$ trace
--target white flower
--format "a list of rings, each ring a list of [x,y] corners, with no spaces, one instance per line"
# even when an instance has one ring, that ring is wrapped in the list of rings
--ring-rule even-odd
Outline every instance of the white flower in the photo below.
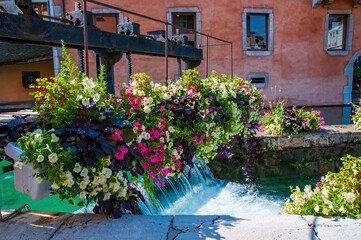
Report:
[[[328,209],[326,208],[324,208],[322,212],[324,215],[328,215],[329,213]]]
[[[109,200],[111,195],[110,193],[106,193],[104,196],[103,201]]]
[[[168,132],[174,132],[174,130],[173,126],[169,126],[168,130],[170,131]]]
[[[77,95],[76,101],[81,101],[79,100],[83,99],[83,96],[81,95]]]
[[[58,157],[56,153],[51,153],[48,157],[49,162],[54,163],[58,160]]]
[[[79,163],[76,163],[74,168],[73,171],[77,173],[79,173],[80,172],[82,168]]]
[[[142,97],[143,96],[145,95],[144,91],[139,90],[138,93],[138,95]]]
[[[133,127],[133,132],[136,133],[138,132],[138,128],[137,127]]]
[[[145,106],[144,108],[144,112],[147,113],[149,113],[151,110],[149,106]]]
[[[41,129],[37,129],[32,133],[35,134],[42,134],[42,130]]]
[[[351,191],[350,193],[344,193],[344,197],[345,197],[347,202],[353,203],[354,202],[356,197],[355,198],[355,193],[354,195]]]
[[[137,90],[135,89],[133,89],[133,95],[137,95]]]
[[[80,198],[81,199],[86,197],[87,192],[83,192],[85,191],[81,192],[79,196]]]
[[[95,92],[92,88],[90,91],[89,89],[89,94],[93,97],[95,94]]]
[[[37,177],[35,181],[35,183],[39,184],[44,180],[40,177]]]
[[[72,174],[68,171],[65,176],[65,180],[63,184],[63,186],[72,187],[74,183]]]
[[[57,190],[59,189],[59,186],[55,183],[54,182],[51,186],[52,189]]]
[[[57,137],[53,132],[51,135],[52,138],[52,142],[58,142],[59,141],[59,137]]]
[[[160,139],[160,142],[164,143],[164,138],[162,136]]]
[[[80,176],[85,177],[89,176],[88,175],[88,171],[89,172],[87,168],[84,167],[80,174]]]
[[[89,106],[90,104],[89,99],[88,98],[84,98],[83,100],[82,98],[82,104],[85,106]]]
[[[319,211],[319,207],[316,203],[316,207],[315,205],[314,209],[316,213]]]
[[[110,178],[110,177],[112,174],[112,170],[108,168],[104,168],[102,172],[102,173],[106,178]]]
[[[95,94],[93,98],[94,102],[98,102],[100,98],[100,95],[99,94]]]
[[[124,180],[123,173],[122,172],[118,172],[117,175],[116,175],[119,180],[123,181]]]
[[[39,162],[42,162],[44,160],[44,156],[43,155],[39,155],[36,160]]]
[[[84,190],[87,186],[89,182],[83,181],[81,181],[80,184],[79,183],[81,189]]]
[[[340,213],[344,214],[346,211],[346,210],[343,205],[339,210]]]
[[[91,80],[87,77],[86,76],[83,80],[83,84],[86,86],[90,84]]]
[[[34,136],[35,141],[40,142],[41,143],[43,139],[42,138],[41,134],[35,134],[35,138]]]

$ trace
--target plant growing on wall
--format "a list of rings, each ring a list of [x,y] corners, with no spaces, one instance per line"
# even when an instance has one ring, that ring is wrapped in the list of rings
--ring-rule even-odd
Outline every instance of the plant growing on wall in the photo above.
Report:
[[[227,143],[236,136],[246,139],[257,126],[263,106],[263,101],[259,90],[251,87],[248,83],[237,77],[218,76],[214,71],[209,78],[200,79],[198,72],[194,70],[187,70],[181,79],[170,83],[168,87],[152,82],[150,78],[144,74],[133,75],[129,86],[118,84],[118,96],[106,94],[105,83],[101,75],[98,79],[91,79],[79,73],[67,50],[63,47],[63,61],[61,74],[50,80],[40,79],[35,87],[37,91],[34,95],[38,104],[35,109],[40,115],[37,123],[32,125],[25,124],[26,133],[19,138],[18,144],[24,152],[20,162],[16,162],[15,166],[21,168],[22,164],[32,163],[35,168],[45,169],[42,173],[36,174],[37,182],[47,179],[52,185],[52,193],[75,204],[75,197],[80,196],[80,205],[96,201],[100,212],[118,217],[123,213],[138,213],[137,198],[144,199],[139,190],[142,186],[150,193],[164,186],[164,179],[173,175],[179,175],[187,165],[193,167],[193,158],[201,158],[207,162],[215,157],[219,146]],[[12,123],[13,129],[21,130],[20,120]],[[13,138],[20,136],[16,133]]]
[[[302,192],[297,186],[295,189],[291,187],[292,193],[289,200],[284,204],[282,206],[281,214],[295,214],[304,215],[327,216],[336,216],[361,217],[361,207],[360,209],[361,199],[360,195],[361,193],[361,159],[349,155],[342,158],[343,166],[338,174],[329,172],[326,176],[321,178],[321,181],[317,183],[314,189],[308,184]]]

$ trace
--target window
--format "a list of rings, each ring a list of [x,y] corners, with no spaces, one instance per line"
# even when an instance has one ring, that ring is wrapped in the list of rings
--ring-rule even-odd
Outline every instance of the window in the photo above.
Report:
[[[47,3],[42,2],[38,2],[36,3],[32,3],[33,8],[36,13],[42,15],[48,15],[48,12]]]
[[[201,47],[201,35],[196,33],[196,31],[201,32],[201,15],[199,9],[196,7],[180,7],[178,8],[169,8],[169,11],[167,13],[167,21],[174,24],[190,29],[190,31],[179,29],[179,34],[186,35],[188,38],[188,45],[195,47]],[[169,25],[168,28],[168,38],[170,38],[177,33],[177,29]]]
[[[263,14],[247,14],[247,50],[267,50],[267,15]]]
[[[352,42],[353,20],[353,16],[350,10],[329,10],[329,12],[326,16],[325,31],[325,35],[324,50],[331,55],[347,55],[349,50],[351,50]]]
[[[259,88],[263,88],[267,87],[268,81],[268,74],[264,73],[259,73],[257,74],[249,74],[248,77],[247,81],[252,83],[250,84],[253,85]]]
[[[179,34],[184,35],[188,37],[188,45],[192,46],[193,48],[195,45],[196,35],[195,31],[196,27],[196,14],[194,13],[172,13],[172,23],[175,25],[183,27],[190,30],[180,29],[179,30]],[[172,31],[172,35],[176,35],[177,31],[176,27],[173,27]]]
[[[329,17],[328,38],[328,51],[333,50],[345,50],[345,44],[346,36],[347,16],[345,15],[330,15]]]
[[[268,9],[252,9],[246,8],[243,13],[242,17],[243,25],[243,49],[245,54],[252,56],[266,55],[270,55],[273,50],[273,14],[272,10]]]

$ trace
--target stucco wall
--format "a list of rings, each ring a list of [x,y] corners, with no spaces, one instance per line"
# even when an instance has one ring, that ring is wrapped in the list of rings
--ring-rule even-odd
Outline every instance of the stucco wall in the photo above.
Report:
[[[233,42],[234,74],[246,78],[251,73],[267,73],[269,77],[268,86],[263,90],[268,99],[272,99],[271,88],[276,85],[282,89],[282,95],[288,98],[288,104],[305,105],[320,105],[343,104],[344,99],[343,90],[347,83],[347,78],[344,74],[344,70],[352,55],[361,49],[361,21],[361,8],[353,8],[353,0],[336,0],[328,9],[321,6],[312,9],[312,2],[305,0],[272,1],[272,0],[217,1],[171,0],[167,1],[143,0],[126,1],[122,0],[104,0],[103,2],[160,19],[165,20],[169,8],[184,7],[197,7],[201,14],[201,31]],[[274,25],[273,52],[268,56],[248,56],[243,53],[242,42],[242,14],[245,8],[257,8],[272,9],[274,17],[273,27]],[[350,10],[354,17],[354,23],[352,49],[346,56],[332,56],[324,51],[325,18],[329,10]],[[159,57],[133,56],[133,73],[144,72],[151,76],[154,80],[164,81],[164,58]],[[230,74],[230,46],[215,46],[210,48],[209,57],[209,70],[215,70],[219,73]],[[140,23],[142,34],[150,30],[164,29],[163,25],[124,13],[124,16],[129,16],[131,21]],[[119,81],[126,81],[126,64],[125,55],[115,66],[115,79]],[[173,58],[170,62],[170,78],[174,78],[178,72],[176,62]],[[72,11],[74,7],[74,1],[66,1],[66,11]],[[205,75],[205,61],[198,68],[203,78]],[[96,8],[102,8],[89,4],[89,9]],[[209,43],[218,43],[210,39]],[[206,40],[203,36],[202,45]]]
[[[0,102],[25,101],[30,101],[34,99],[33,97],[28,94],[34,90],[31,89],[25,89],[22,84],[22,72],[26,72],[40,71],[41,78],[45,77],[49,78],[54,75],[53,60],[48,60],[50,61],[45,61],[33,63],[13,65],[0,66]]]

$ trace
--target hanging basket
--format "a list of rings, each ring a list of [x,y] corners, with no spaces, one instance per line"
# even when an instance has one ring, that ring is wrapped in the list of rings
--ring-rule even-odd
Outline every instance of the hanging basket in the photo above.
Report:
[[[33,176],[33,174],[41,172],[41,169],[34,169],[32,163],[23,165],[21,169],[17,168],[14,169],[14,181],[15,189],[20,192],[27,194],[31,196],[32,200],[36,201],[46,197],[50,195],[50,191],[49,190],[51,186],[50,182],[44,179],[40,184],[35,182],[36,178],[31,176]],[[8,144],[5,148],[5,152],[7,156],[11,157],[15,161],[20,161],[19,157],[23,151],[12,142]]]

